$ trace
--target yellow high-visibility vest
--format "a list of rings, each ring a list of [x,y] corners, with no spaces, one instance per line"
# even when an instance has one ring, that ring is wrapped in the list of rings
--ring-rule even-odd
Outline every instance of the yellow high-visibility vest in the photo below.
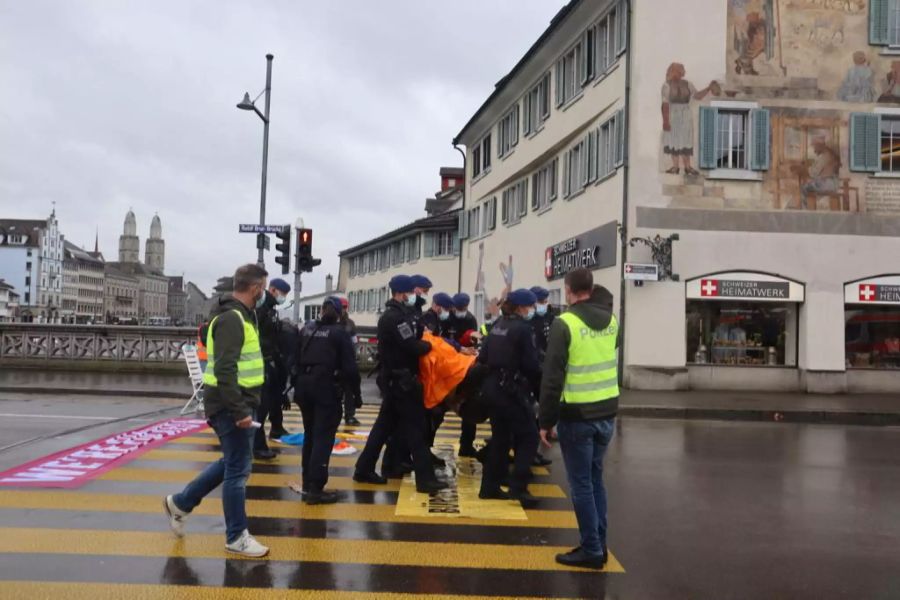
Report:
[[[261,350],[258,332],[255,326],[245,320],[242,312],[236,309],[234,311],[240,318],[243,325],[244,335],[244,340],[237,366],[238,374],[238,385],[242,388],[256,388],[262,386],[264,382],[264,363]],[[204,385],[217,388],[218,382],[214,372],[216,357],[213,336],[213,331],[218,315],[209,324],[207,335],[207,343],[208,363],[203,378]]]
[[[619,396],[617,365],[617,352],[616,343],[618,331],[618,323],[614,314],[607,328],[600,330],[591,329],[582,319],[569,311],[559,317],[568,326],[570,333],[570,341],[568,351],[568,363],[562,401],[568,404],[587,404],[613,399]]]

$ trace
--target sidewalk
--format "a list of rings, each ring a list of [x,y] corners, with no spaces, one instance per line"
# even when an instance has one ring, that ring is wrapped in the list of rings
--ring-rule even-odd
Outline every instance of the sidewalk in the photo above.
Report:
[[[823,423],[857,425],[900,425],[900,395],[818,395],[776,392],[691,391],[675,392],[624,390],[620,399],[619,415],[629,417],[682,419],[702,419],[802,423]],[[79,394],[101,396],[137,396],[163,398],[186,398],[190,396],[191,388],[187,377],[182,375],[157,375],[126,373],[90,373],[5,369],[0,371],[0,392],[59,394]],[[373,379],[363,378],[363,396],[368,403],[379,403],[378,394]]]

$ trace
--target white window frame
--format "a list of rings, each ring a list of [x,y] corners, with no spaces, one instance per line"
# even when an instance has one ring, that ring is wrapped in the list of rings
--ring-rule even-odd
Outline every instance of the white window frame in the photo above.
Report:
[[[584,59],[582,40],[580,39],[556,61],[556,82],[557,86],[556,103],[558,107],[565,107],[580,96],[582,85],[579,83]]]
[[[472,175],[473,181],[480,179],[489,173],[491,169],[491,155],[492,135],[490,131],[481,137],[472,149]]]
[[[522,103],[523,109],[523,135],[530,136],[538,133],[542,128],[544,123],[550,117],[551,109],[550,86],[551,76],[551,72],[547,71],[533,87],[523,97]]]
[[[727,164],[721,165],[722,156],[717,157],[717,166],[716,171],[750,171],[750,153],[752,146],[750,122],[750,110],[743,108],[721,108],[716,115],[716,134],[720,148],[726,148],[725,142],[727,141]],[[735,156],[737,153],[733,146],[736,129],[733,125],[738,116],[743,124],[742,136],[743,160]],[[728,127],[723,127],[722,122],[724,117],[728,117]]]
[[[503,216],[502,222],[509,227],[520,222],[527,213],[528,205],[528,177],[519,180],[502,191]]]
[[[542,212],[550,208],[552,204],[558,197],[558,166],[559,160],[557,156],[532,175],[531,193],[532,197],[531,207],[533,212]]]
[[[583,191],[585,178],[584,173],[586,150],[586,138],[582,138],[581,140],[566,151],[564,159],[563,186],[563,197],[570,198]]]
[[[518,143],[519,133],[519,106],[517,102],[510,111],[506,113],[502,119],[498,122],[497,129],[497,150],[499,158],[503,158],[512,153]]]
[[[454,237],[457,232],[449,230],[443,230],[441,231],[436,231],[434,235],[434,257],[445,257],[454,255]]]
[[[888,5],[888,21],[887,25],[888,39],[888,47],[895,51],[900,49],[900,0],[889,0]]]

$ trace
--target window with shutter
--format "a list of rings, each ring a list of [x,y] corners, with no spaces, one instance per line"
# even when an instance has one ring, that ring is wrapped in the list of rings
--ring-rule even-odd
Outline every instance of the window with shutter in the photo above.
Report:
[[[890,9],[897,4],[896,0],[869,0],[869,43],[873,45],[889,45],[890,41],[889,34],[889,21]]]
[[[879,135],[882,128],[880,115],[865,113],[852,113],[850,117],[850,167],[851,171],[868,172],[875,172],[880,170],[881,152]]]
[[[458,216],[459,240],[466,240],[469,236],[469,229],[468,216],[465,211],[461,211]]]
[[[717,164],[718,151],[716,147],[716,130],[718,109],[714,107],[701,106],[699,114],[699,167],[707,169],[712,169],[716,168]]]
[[[424,253],[426,258],[434,257],[435,250],[434,245],[435,247],[434,232],[425,232],[424,237],[424,247],[425,245]]]
[[[628,25],[626,2],[625,0],[620,0],[617,6],[616,12],[618,17],[617,30],[617,43],[616,54],[619,55],[623,54],[626,50],[627,43]]]

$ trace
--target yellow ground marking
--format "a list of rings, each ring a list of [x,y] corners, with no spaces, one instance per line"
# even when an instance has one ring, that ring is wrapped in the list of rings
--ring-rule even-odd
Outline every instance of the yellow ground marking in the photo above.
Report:
[[[498,519],[473,519],[400,517],[395,514],[395,506],[388,504],[364,504],[342,503],[327,505],[308,506],[298,501],[246,500],[247,514],[254,517],[372,522],[475,525],[480,526],[512,526],[546,528],[576,529],[577,525],[573,511],[534,510],[526,512],[528,521],[514,521]],[[118,494],[102,494],[77,491],[43,490],[20,490],[2,489],[0,493],[0,508],[101,512],[162,514],[162,498],[156,495]],[[222,517],[222,510],[220,498],[209,498],[194,510],[194,514]]]
[[[459,568],[569,571],[576,569],[556,564],[554,556],[569,549],[555,546],[519,546],[488,544],[462,544],[458,543],[328,539],[259,536],[259,541],[270,548],[270,560]],[[46,528],[0,528],[0,553],[23,554],[51,554],[210,558],[216,559],[235,558],[225,552],[223,536],[219,534],[191,534],[179,540],[169,532],[113,531]],[[621,566],[611,555],[606,571],[622,572]]]
[[[63,598],[67,600],[121,600],[125,598],[132,600],[171,600],[175,598],[182,600],[246,600],[263,596],[267,600],[353,600],[357,598],[368,600],[412,600],[423,597],[419,594],[324,590],[302,590],[233,588],[197,586],[166,586],[162,585],[53,582],[2,581],[3,597],[8,600],[34,600],[40,598]],[[427,594],[428,600],[516,600],[512,597]]]
[[[197,476],[197,471],[187,470],[171,470],[143,469],[122,467],[105,473],[97,479],[108,481],[130,481],[153,482],[187,483]],[[328,482],[328,489],[345,490],[372,491],[398,491],[402,488],[400,480],[390,480],[386,485],[360,483],[353,481],[351,477],[330,476]],[[252,473],[247,485],[263,487],[284,487],[290,482],[297,482],[300,478],[299,474],[274,474]],[[561,488],[554,484],[533,484],[529,488],[535,496],[551,498],[561,498],[566,496]]]

